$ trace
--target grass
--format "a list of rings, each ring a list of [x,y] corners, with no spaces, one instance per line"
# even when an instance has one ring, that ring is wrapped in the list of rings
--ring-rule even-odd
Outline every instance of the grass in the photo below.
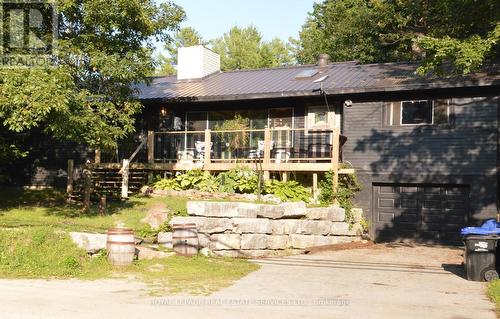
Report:
[[[497,318],[500,318],[500,280],[496,280],[489,283],[488,284],[488,295],[491,300],[495,303],[496,309]]]
[[[99,216],[95,207],[87,214],[82,214],[80,206],[66,203],[64,194],[55,190],[30,191],[8,188],[0,188],[0,278],[54,278],[63,279],[74,278],[88,280],[107,278],[135,278],[149,284],[149,294],[156,295],[171,293],[209,294],[219,289],[230,285],[236,280],[259,268],[259,266],[241,259],[208,258],[199,256],[190,258],[174,256],[163,259],[135,261],[133,265],[125,268],[114,268],[109,265],[104,254],[92,258],[83,250],[75,246],[68,235],[68,231],[91,231],[102,232],[118,223],[131,227],[139,233],[148,227],[139,221],[146,216],[149,207],[158,203],[164,203],[173,211],[185,211],[187,198],[181,197],[160,197],[154,198],[134,197],[125,202],[111,202],[108,207],[109,215]]]
[[[125,268],[114,268],[109,265],[104,254],[92,258],[82,249],[76,247],[66,232],[53,227],[47,226],[41,227],[37,226],[5,230],[0,230],[0,278],[53,278],[64,279],[73,278],[89,280],[104,278],[133,278],[143,281],[149,285],[149,295],[158,295],[182,293],[187,293],[197,295],[207,295],[229,285],[253,271],[257,270],[260,266],[241,259],[219,258],[209,258],[200,256],[188,257],[174,256],[162,259],[135,261],[133,265]]]
[[[207,295],[220,289],[229,286],[235,281],[260,268],[260,266],[242,259],[228,258],[209,258],[201,256],[187,257],[173,256],[159,260],[148,260],[140,261],[133,266],[132,270],[138,274],[142,280],[149,284],[151,289],[149,293],[152,295],[174,294],[183,292],[195,295]]]
[[[93,207],[88,214],[82,214],[80,205],[66,203],[64,193],[53,190],[23,190],[8,188],[0,188],[0,228],[7,228],[29,226],[50,226],[70,231],[83,231],[102,232],[118,224],[122,224],[135,230],[143,229],[144,225],[141,221],[146,215],[149,207],[157,203],[165,203],[172,211],[180,211],[185,210],[187,198],[183,197],[159,197],[155,198],[141,197],[133,197],[124,202],[117,201],[108,203],[108,216],[98,216],[97,207]]]

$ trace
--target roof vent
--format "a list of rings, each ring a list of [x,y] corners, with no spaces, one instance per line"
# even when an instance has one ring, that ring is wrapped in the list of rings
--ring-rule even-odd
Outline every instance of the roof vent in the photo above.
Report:
[[[329,62],[329,55],[327,54],[320,54],[318,57],[317,65],[322,68],[327,66]]]

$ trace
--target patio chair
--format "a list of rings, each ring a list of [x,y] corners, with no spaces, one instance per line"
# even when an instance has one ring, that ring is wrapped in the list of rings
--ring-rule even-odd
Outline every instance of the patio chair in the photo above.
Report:
[[[195,141],[196,159],[200,160],[204,160],[205,156],[205,142],[203,141]],[[211,155],[213,152],[212,148],[213,146],[213,142],[211,142],[210,145],[210,149]]]

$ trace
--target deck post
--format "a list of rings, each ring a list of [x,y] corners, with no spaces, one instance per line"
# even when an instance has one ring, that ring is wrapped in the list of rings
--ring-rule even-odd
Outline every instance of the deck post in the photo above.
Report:
[[[94,163],[96,164],[100,164],[101,162],[101,150],[98,148],[95,149],[94,159]]]
[[[205,132],[205,136],[204,141],[205,145],[204,158],[204,164],[203,166],[204,170],[209,170],[209,168],[211,161],[211,131],[210,129],[206,129]]]
[[[67,163],[67,193],[70,197],[72,195],[73,191],[73,187],[74,173],[73,175],[74,167],[74,161],[73,159],[69,159]]]
[[[154,131],[148,130],[147,137],[147,147],[148,163],[154,163]]]
[[[287,172],[283,172],[282,175],[282,180],[283,182],[287,182],[288,178],[288,174]]]
[[[154,163],[154,131],[150,130],[148,130],[147,135],[147,159],[150,164]],[[154,182],[153,181],[154,175],[152,170],[149,170],[148,173],[147,177],[148,183]]]
[[[340,134],[338,126],[333,128],[332,137],[332,156],[331,160],[332,164],[332,169],[334,173],[332,187],[333,192],[336,193],[338,188],[338,182],[339,160],[339,142]]]
[[[270,173],[268,169],[270,163],[271,151],[271,131],[269,127],[266,127],[264,133],[264,156],[263,160],[264,172],[264,180],[268,180],[270,177]]]
[[[127,199],[128,197],[128,192],[129,172],[129,160],[127,159],[123,159],[122,172],[122,178],[121,197]]]
[[[313,173],[313,189],[312,187],[313,194],[313,198],[315,201],[318,197],[318,175],[317,173]]]

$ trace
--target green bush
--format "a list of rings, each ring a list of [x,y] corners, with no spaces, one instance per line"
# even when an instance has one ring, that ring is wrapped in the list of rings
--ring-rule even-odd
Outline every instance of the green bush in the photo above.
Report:
[[[157,189],[168,190],[182,190],[195,189],[200,191],[213,192],[218,191],[219,184],[216,178],[208,172],[203,171],[199,169],[194,169],[178,175],[171,179],[162,179],[154,183],[153,187]]]
[[[346,209],[346,220],[349,221],[352,219],[351,210],[354,206],[353,199],[356,193],[361,189],[361,185],[359,183],[355,174],[345,174],[339,175],[337,192],[333,193],[333,182],[334,172],[331,170],[325,173],[325,177],[320,183],[320,192],[319,199],[321,204],[331,204],[336,200],[342,208]]]
[[[284,182],[276,180],[268,180],[265,184],[265,191],[267,194],[271,194],[279,198],[283,201],[303,201],[309,203],[311,199],[311,194],[309,190],[295,181],[290,181]]]
[[[233,193],[254,193],[257,191],[258,181],[258,177],[257,173],[249,168],[236,168],[230,170],[226,172],[220,173],[217,178],[220,184],[219,190],[224,192]]]
[[[202,191],[213,192],[219,191],[231,193],[257,193],[259,175],[253,170],[249,168],[236,168],[226,172],[222,172],[216,177],[207,172],[199,170],[194,170],[188,171],[171,179],[162,179],[154,183],[153,187],[157,189],[185,190],[194,189]],[[296,181],[291,181],[283,182],[276,180],[271,180],[266,182],[263,188],[265,193],[274,195],[284,201],[303,201],[309,203],[311,200],[311,191]],[[145,229],[145,233],[149,232]]]

